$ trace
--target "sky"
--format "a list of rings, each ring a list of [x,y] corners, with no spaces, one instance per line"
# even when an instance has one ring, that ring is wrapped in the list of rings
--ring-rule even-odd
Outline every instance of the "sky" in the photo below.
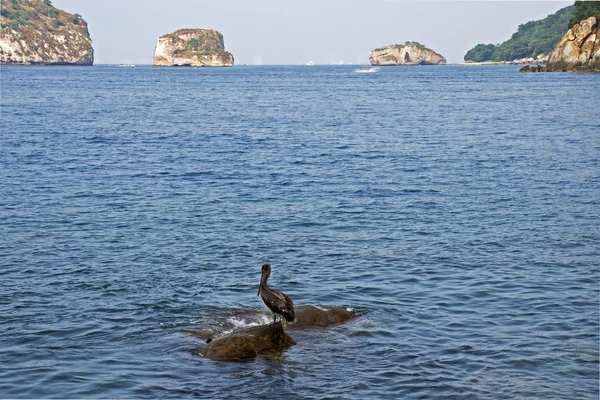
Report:
[[[95,64],[152,64],[154,47],[159,36],[184,28],[216,29],[224,35],[225,49],[234,55],[235,64],[306,64],[309,60],[318,65],[343,62],[367,65],[369,50],[391,44],[417,41],[445,56],[449,64],[462,62],[464,54],[478,43],[500,43],[510,38],[520,24],[533,20],[541,19],[574,2],[560,1],[449,1],[359,0],[210,0],[53,0],[53,6],[71,13],[78,13],[87,21],[95,53]]]

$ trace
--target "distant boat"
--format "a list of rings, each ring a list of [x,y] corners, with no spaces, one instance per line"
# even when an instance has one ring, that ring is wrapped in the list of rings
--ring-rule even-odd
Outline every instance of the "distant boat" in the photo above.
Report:
[[[313,66],[314,65],[313,61],[310,61],[305,65],[309,66]]]
[[[123,67],[136,67],[136,65],[134,64],[121,64],[118,66]]]

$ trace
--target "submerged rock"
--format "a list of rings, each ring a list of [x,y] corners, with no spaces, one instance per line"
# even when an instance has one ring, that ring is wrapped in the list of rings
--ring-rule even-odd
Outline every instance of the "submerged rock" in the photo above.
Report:
[[[600,72],[600,25],[593,16],[573,26],[563,37],[559,43],[550,55],[546,66],[549,71],[575,71],[579,72],[592,71]]]
[[[224,50],[224,44],[223,35],[216,30],[198,29],[181,29],[176,32],[164,35],[158,38],[154,53],[154,66],[187,66],[202,67],[206,66],[215,67],[232,66],[235,61],[232,54]]]
[[[281,323],[277,323],[252,327],[236,331],[217,339],[207,340],[208,344],[204,353],[206,357],[214,359],[230,360],[250,358],[269,351],[280,351],[291,346],[296,344],[295,340],[285,332]]]
[[[417,42],[407,42],[403,45],[399,44],[382,48],[375,49],[370,51],[369,61],[373,65],[431,65],[446,64],[446,59],[442,56],[434,51],[429,49]]]
[[[0,17],[2,28],[0,35],[0,64],[33,65],[93,65],[93,53],[92,42],[89,34],[87,24],[79,14],[71,14],[53,7],[50,2],[46,2],[39,0],[2,0],[2,11]]]

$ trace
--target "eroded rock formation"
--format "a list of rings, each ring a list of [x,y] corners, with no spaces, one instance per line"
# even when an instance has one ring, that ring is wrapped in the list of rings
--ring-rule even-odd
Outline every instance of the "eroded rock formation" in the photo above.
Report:
[[[47,2],[40,0],[1,0],[2,9],[0,17],[2,28],[0,36],[0,64],[37,65],[93,65],[93,53],[92,43],[88,30],[87,23],[77,14],[70,14],[64,11],[56,9]]]
[[[196,29],[180,29],[178,31],[159,37],[154,53],[154,66],[191,66],[198,67],[209,66],[213,67],[232,66],[235,61],[232,54],[224,50],[224,44],[223,35],[216,30]]]
[[[573,26],[563,37],[557,46],[550,55],[546,67],[548,71],[600,71],[600,27],[595,17],[591,17]]]
[[[446,59],[442,56],[434,51],[416,42],[407,42],[403,45],[396,45],[375,49],[370,51],[369,61],[373,65],[431,65],[446,64]]]

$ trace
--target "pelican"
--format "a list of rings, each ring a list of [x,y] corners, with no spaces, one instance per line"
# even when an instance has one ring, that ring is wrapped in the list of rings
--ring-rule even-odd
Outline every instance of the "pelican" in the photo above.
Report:
[[[260,295],[264,303],[271,311],[274,317],[274,323],[276,323],[276,315],[279,315],[284,318],[289,322],[295,321],[295,317],[293,301],[285,294],[277,290],[268,287],[267,282],[271,272],[271,264],[264,264],[262,267],[262,271],[260,283],[257,296]]]

